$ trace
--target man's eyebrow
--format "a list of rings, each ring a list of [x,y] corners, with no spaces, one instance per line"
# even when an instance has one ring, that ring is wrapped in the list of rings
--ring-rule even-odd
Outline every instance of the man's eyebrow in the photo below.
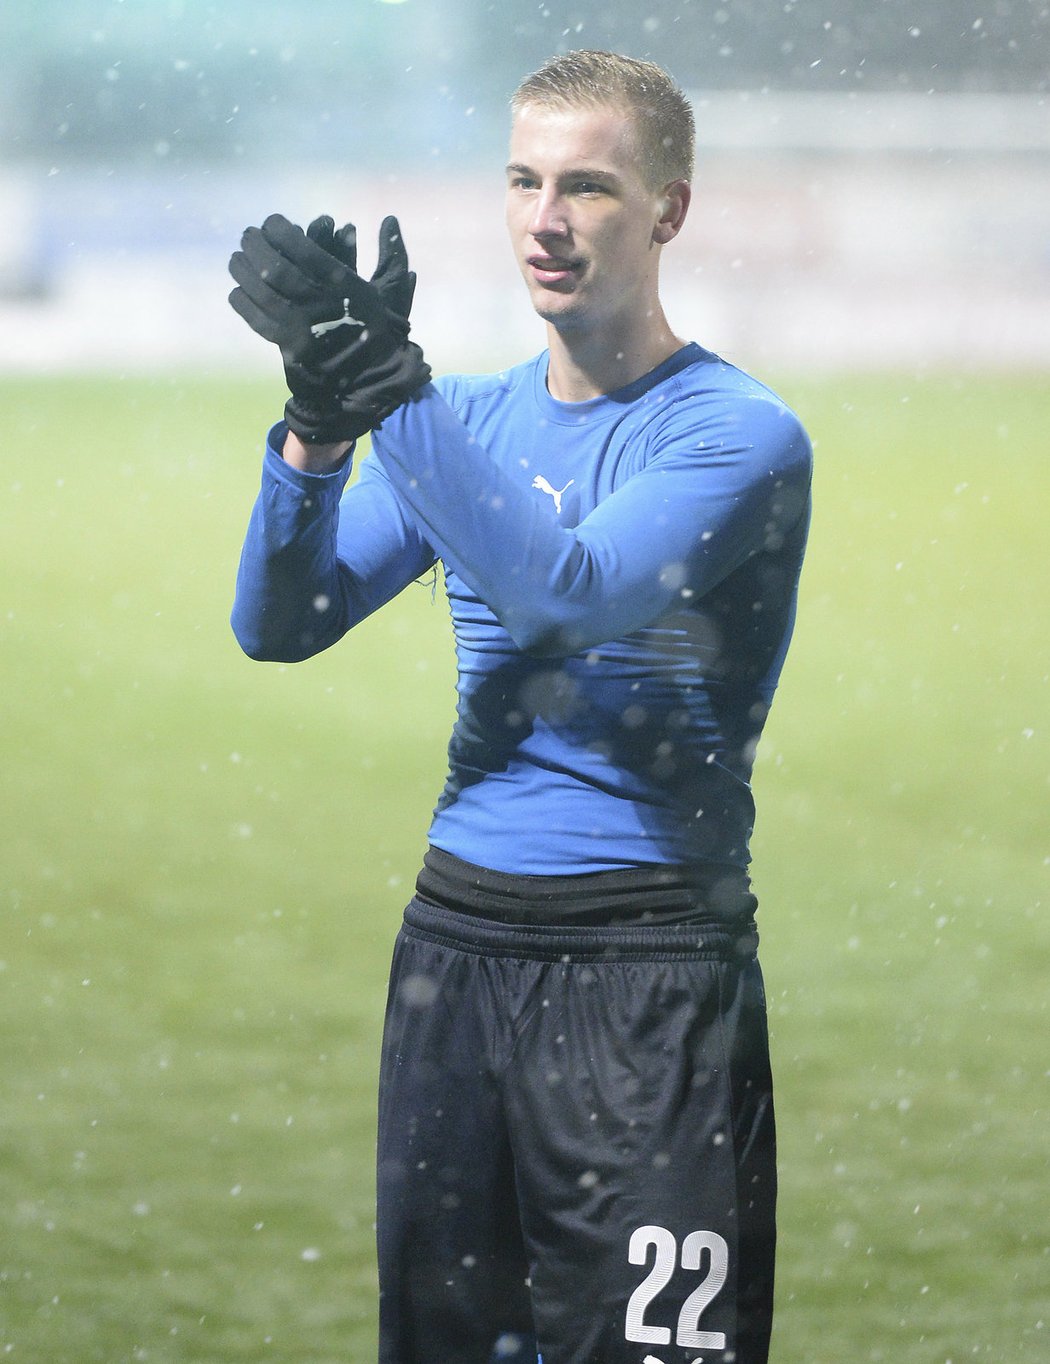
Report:
[[[561,180],[600,180],[620,184],[620,176],[615,172],[608,169],[584,167],[573,167],[560,172],[557,178]],[[522,174],[535,177],[537,173],[530,167],[521,163],[509,163],[506,168],[506,174]]]
[[[591,180],[596,179],[615,183],[619,183],[620,178],[616,172],[610,169],[594,168],[584,166],[569,169],[564,172],[562,178],[569,179],[582,179]]]

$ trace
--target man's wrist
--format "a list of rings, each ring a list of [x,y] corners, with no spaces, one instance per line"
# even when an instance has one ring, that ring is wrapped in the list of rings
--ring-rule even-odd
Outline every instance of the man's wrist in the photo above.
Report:
[[[304,443],[294,432],[288,430],[281,453],[284,460],[293,467],[310,474],[324,474],[331,473],[343,463],[354,442],[342,441],[330,444]]]

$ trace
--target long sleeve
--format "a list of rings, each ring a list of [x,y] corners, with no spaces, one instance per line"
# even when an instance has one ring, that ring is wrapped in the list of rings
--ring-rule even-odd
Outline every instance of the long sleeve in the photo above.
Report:
[[[492,611],[521,650],[539,656],[566,656],[647,626],[672,607],[702,597],[754,554],[773,547],[805,516],[810,474],[810,444],[794,415],[770,395],[753,395],[728,408],[722,395],[675,404],[644,434],[645,464],[571,528],[558,524],[550,501],[536,495],[525,480],[495,461],[433,385],[424,389],[373,434],[373,447],[392,483],[439,555]]]
[[[255,659],[290,662],[305,659],[328,647],[433,565],[435,556],[374,460],[366,460],[356,484],[346,489],[351,470],[350,457],[331,474],[311,475],[292,468],[277,453],[285,435],[282,423],[271,430],[265,454],[261,486],[251,514],[239,566],[231,623],[237,640],[246,653]]]

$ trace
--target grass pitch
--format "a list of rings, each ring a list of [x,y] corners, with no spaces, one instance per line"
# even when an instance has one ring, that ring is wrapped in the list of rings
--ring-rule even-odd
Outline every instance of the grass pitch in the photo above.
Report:
[[[373,1116],[378,1034],[391,941],[421,855],[453,711],[452,663],[444,598],[418,585],[328,655],[295,667],[252,664],[240,655],[226,625],[232,582],[274,387],[176,379],[5,381],[0,387],[5,443],[0,528],[4,710],[0,1014],[5,1039],[0,1134],[0,1356],[40,1364],[152,1362],[330,1364],[374,1355]],[[1038,381],[900,378],[782,383],[817,440],[816,512],[797,635],[755,771],[760,822],[753,845],[779,1095],[782,1160],[781,1249],[774,1361],[1036,1364],[1048,1351],[1047,931],[1050,618],[1044,544],[1050,392]]]

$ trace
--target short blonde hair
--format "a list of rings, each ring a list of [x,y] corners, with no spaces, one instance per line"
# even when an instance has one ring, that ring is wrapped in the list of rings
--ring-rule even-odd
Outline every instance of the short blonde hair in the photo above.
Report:
[[[655,63],[600,50],[578,50],[554,57],[522,81],[509,102],[514,116],[528,105],[557,110],[601,107],[629,113],[635,136],[635,144],[646,178],[656,189],[676,179],[691,181],[694,167],[695,125],[692,107],[672,78]]]

